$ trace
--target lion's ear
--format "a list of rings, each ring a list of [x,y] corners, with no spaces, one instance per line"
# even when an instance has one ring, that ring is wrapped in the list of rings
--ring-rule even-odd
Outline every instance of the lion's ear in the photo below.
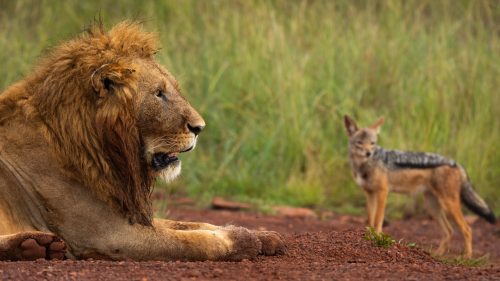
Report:
[[[133,78],[133,74],[136,70],[128,64],[120,62],[116,62],[114,63],[110,63],[104,64],[95,69],[91,75],[91,84],[95,92],[99,94],[100,98],[104,96],[111,92],[118,87],[122,87],[130,83]]]

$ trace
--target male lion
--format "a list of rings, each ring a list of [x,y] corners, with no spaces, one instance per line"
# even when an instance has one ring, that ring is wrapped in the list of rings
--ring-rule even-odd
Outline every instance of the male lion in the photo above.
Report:
[[[177,222],[152,218],[151,185],[156,176],[173,179],[180,171],[179,153],[190,151],[195,147],[197,136],[205,125],[204,120],[181,95],[177,82],[171,74],[153,59],[156,50],[154,34],[143,32],[137,23],[123,22],[106,33],[100,24],[90,27],[85,35],[60,45],[28,77],[6,89],[0,96],[0,260],[15,260],[45,258],[91,258],[147,260],[236,260],[255,257],[259,254],[271,255],[283,253],[285,244],[277,233],[251,231],[241,227],[229,226],[221,227],[203,223]]]

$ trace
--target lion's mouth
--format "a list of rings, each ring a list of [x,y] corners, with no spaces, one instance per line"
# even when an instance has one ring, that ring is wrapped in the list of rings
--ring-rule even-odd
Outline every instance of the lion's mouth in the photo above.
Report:
[[[179,166],[181,161],[180,160],[179,161],[178,154],[186,152],[193,150],[196,144],[196,141],[193,143],[187,148],[186,149],[174,152],[157,152],[152,154],[151,163],[152,168],[157,171],[170,167],[175,167]]]
[[[152,167],[156,170],[161,170],[169,166],[173,166],[177,165],[181,162],[180,161],[177,156],[178,153],[168,153],[170,154],[164,153],[155,153],[152,158],[152,164],[151,162]]]

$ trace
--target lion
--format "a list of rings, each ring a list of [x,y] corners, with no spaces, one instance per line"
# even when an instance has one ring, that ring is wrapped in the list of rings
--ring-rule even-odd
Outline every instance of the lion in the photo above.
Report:
[[[100,22],[91,25],[81,36],[63,43],[53,49],[27,77],[7,88],[0,96],[0,260],[64,259],[155,260],[216,260],[237,261],[263,255],[283,254],[286,248],[282,237],[274,231],[254,231],[232,225],[217,226],[206,223],[182,222],[153,218],[151,195],[153,181],[159,176],[169,181],[179,175],[182,165],[177,155],[194,149],[199,134],[205,126],[204,120],[180,93],[179,85],[170,72],[155,61],[154,56],[157,51],[156,34],[144,31],[141,24],[133,22],[122,22],[106,32]]]

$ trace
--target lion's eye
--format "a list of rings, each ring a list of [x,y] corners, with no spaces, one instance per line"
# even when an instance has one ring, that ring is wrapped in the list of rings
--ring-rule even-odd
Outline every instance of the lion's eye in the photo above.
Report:
[[[156,97],[157,97],[165,101],[166,101],[166,96],[163,90],[160,89],[155,93]]]

